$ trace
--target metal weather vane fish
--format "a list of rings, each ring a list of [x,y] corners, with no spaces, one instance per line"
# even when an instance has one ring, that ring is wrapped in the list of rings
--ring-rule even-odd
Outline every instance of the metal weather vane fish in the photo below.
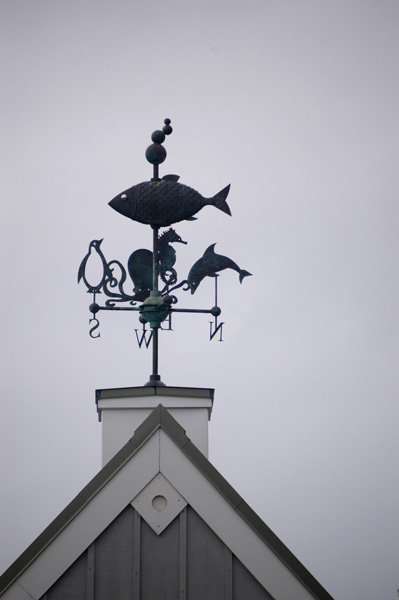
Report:
[[[163,145],[166,135],[170,135],[173,131],[170,119],[165,119],[163,129],[154,131],[151,137],[153,143],[146,149],[146,158],[154,167],[154,174],[151,180],[133,186],[118,195],[109,202],[110,206],[119,213],[135,221],[157,227],[166,227],[183,220],[192,220],[197,213],[205,206],[209,205],[214,206],[226,214],[231,215],[230,209],[226,201],[230,188],[229,184],[212,198],[206,198],[191,187],[178,183],[180,176],[168,174],[160,180],[158,170],[158,165],[165,161],[167,153]]]
[[[213,206],[231,216],[231,212],[226,200],[230,188],[230,184],[211,198],[206,198],[192,188],[170,179],[166,176],[160,180],[154,180],[138,184],[117,195],[109,204],[114,210],[127,217],[144,224],[160,227],[165,227],[184,220],[191,220],[204,207],[208,205]]]
[[[218,333],[222,342],[222,323],[217,322],[222,310],[218,305],[218,278],[221,271],[231,269],[238,273],[240,283],[252,273],[240,268],[231,258],[215,253],[215,243],[211,244],[191,268],[186,279],[179,282],[175,267],[176,251],[172,244],[177,243],[187,244],[172,227],[159,236],[159,229],[186,220],[196,220],[195,215],[206,206],[212,206],[229,215],[231,211],[226,201],[230,188],[229,184],[211,198],[206,198],[189,186],[181,184],[177,175],[169,175],[159,178],[159,165],[164,162],[167,154],[162,142],[172,131],[170,119],[165,119],[163,129],[154,131],[151,137],[152,143],[146,150],[146,158],[153,166],[153,177],[148,181],[137,184],[114,197],[109,203],[112,208],[124,216],[140,223],[150,225],[153,231],[153,250],[137,249],[131,253],[127,262],[127,268],[118,260],[107,261],[101,247],[103,240],[93,240],[78,269],[78,283],[83,281],[89,293],[93,294],[93,301],[89,308],[92,313],[90,335],[93,339],[101,336],[93,333],[99,328],[98,311],[121,310],[139,312],[139,320],[143,327],[141,335],[135,330],[139,347],[148,346],[152,341],[153,369],[148,385],[163,385],[158,372],[158,329],[171,330],[172,313],[206,313],[211,315],[215,321],[210,322],[210,340]],[[175,294],[178,289],[194,293],[205,277],[213,277],[215,282],[214,305],[207,309],[177,308],[178,299]],[[103,293],[108,298],[102,306],[97,303],[97,295]],[[94,276],[90,273],[94,265],[97,269]],[[145,329],[148,324],[151,330]]]

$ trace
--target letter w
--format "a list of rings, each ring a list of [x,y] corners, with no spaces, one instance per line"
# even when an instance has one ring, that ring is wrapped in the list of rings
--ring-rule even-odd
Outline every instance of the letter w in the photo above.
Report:
[[[138,344],[139,348],[141,348],[144,341],[146,348],[148,348],[150,343],[152,339],[152,335],[153,333],[151,329],[150,334],[147,340],[147,336],[148,330],[144,329],[142,331],[141,337],[139,337],[138,331],[139,330],[135,329],[136,337]]]

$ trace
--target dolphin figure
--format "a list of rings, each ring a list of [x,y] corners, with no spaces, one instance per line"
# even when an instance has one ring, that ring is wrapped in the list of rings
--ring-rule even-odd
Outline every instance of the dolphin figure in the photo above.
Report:
[[[252,274],[245,270],[240,269],[234,261],[227,257],[222,255],[216,254],[214,250],[216,243],[214,243],[207,248],[201,258],[194,263],[188,275],[187,282],[192,295],[194,293],[205,276],[216,277],[218,272],[228,268],[235,270],[239,273],[239,281],[242,283],[243,278]]]
[[[114,210],[127,217],[138,222],[158,227],[165,227],[183,220],[193,220],[193,216],[206,205],[211,205],[231,216],[231,212],[226,200],[230,188],[230,184],[211,198],[206,198],[194,189],[182,184],[178,183],[179,175],[167,175],[161,179],[143,182],[131,187],[118,195],[108,203]]]

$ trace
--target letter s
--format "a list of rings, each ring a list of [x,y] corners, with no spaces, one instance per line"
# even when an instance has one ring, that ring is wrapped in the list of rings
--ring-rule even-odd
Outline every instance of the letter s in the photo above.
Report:
[[[100,336],[100,332],[98,332],[98,335],[93,335],[93,332],[98,328],[100,324],[98,320],[94,317],[89,319],[89,324],[93,322],[94,321],[95,323],[91,328],[89,332],[90,337],[94,339],[99,338]]]

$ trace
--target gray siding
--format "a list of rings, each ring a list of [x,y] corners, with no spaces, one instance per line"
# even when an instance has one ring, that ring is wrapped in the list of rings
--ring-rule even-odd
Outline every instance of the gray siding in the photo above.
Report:
[[[208,600],[217,600],[225,597],[224,591],[226,582],[226,552],[224,544],[219,539],[193,510],[189,510],[187,522],[187,584],[188,598],[191,600],[201,600],[205,598]]]
[[[75,562],[54,585],[48,593],[43,598],[43,600],[48,600],[55,598],[58,600],[86,600],[87,578],[87,552],[80,557]]]
[[[145,599],[150,599],[175,600],[181,596],[179,593],[179,518],[176,518],[159,536],[148,526],[144,520],[141,520],[141,578],[140,582],[141,594],[140,598]]]
[[[121,600],[130,600],[133,580],[132,560],[133,556],[134,522],[134,511],[130,507],[123,511],[111,526],[107,528],[94,544],[94,599],[99,600],[109,600],[113,598]],[[53,600],[50,594],[49,600]]]
[[[40,600],[238,600],[274,600],[194,511],[188,506],[158,537],[133,508],[128,506],[96,541],[64,574]]]

